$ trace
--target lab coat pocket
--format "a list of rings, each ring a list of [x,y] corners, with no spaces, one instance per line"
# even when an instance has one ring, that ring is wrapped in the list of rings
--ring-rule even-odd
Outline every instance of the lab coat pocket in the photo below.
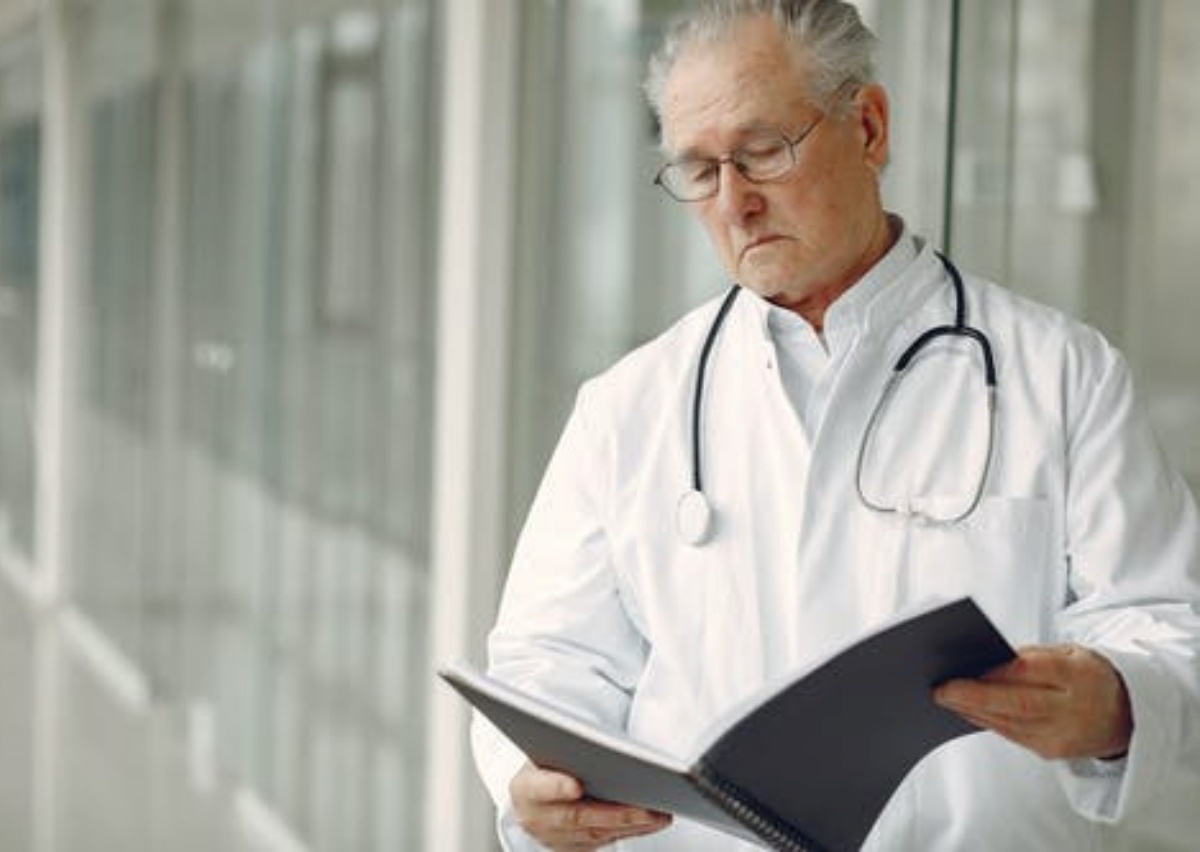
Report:
[[[1053,602],[1059,599],[1066,579],[1063,571],[1054,567],[1052,538],[1053,526],[1050,502],[1046,499],[989,497],[982,500],[971,515],[957,523],[923,525],[910,523],[909,539],[911,559],[907,560],[912,597],[972,595],[1012,642],[1022,644],[1047,639]]]

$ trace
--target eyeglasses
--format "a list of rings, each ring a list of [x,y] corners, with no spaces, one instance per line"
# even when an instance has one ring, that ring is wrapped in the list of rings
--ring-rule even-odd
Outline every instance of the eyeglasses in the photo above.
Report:
[[[756,137],[725,156],[717,158],[687,157],[668,162],[657,174],[653,182],[678,202],[700,201],[717,195],[720,181],[720,166],[727,162],[732,164],[745,179],[757,184],[779,179],[791,171],[797,163],[796,149],[815,129],[826,116],[822,113],[792,140],[780,133],[769,133]]]

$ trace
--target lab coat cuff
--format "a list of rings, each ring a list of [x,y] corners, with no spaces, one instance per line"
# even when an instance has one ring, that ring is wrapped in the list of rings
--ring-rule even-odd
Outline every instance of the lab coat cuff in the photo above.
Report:
[[[1084,817],[1098,822],[1111,823],[1118,821],[1140,802],[1152,796],[1160,780],[1171,746],[1168,733],[1173,725],[1163,708],[1171,703],[1161,695],[1161,679],[1155,676],[1152,663],[1144,657],[1138,658],[1120,651],[1096,648],[1118,671],[1125,683],[1131,704],[1134,727],[1128,751],[1123,757],[1114,760],[1078,759],[1058,762],[1057,770],[1064,791],[1073,808]]]

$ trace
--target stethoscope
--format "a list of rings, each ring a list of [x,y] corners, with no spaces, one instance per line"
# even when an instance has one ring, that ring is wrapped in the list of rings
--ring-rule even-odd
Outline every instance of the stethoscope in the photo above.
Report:
[[[939,524],[952,524],[963,520],[975,510],[981,500],[991,464],[994,442],[996,373],[992,347],[986,334],[967,323],[965,289],[959,271],[946,256],[937,254],[950,278],[955,294],[956,305],[953,324],[930,327],[914,339],[898,358],[864,429],[856,461],[855,484],[858,496],[863,505],[872,511]],[[965,507],[946,516],[935,516],[920,498],[910,499],[901,504],[891,505],[869,498],[863,486],[864,463],[884,410],[916,356],[931,342],[943,337],[957,337],[978,345],[982,360],[987,409],[987,441],[975,488]],[[713,509],[703,489],[702,444],[703,393],[708,365],[715,343],[741,287],[735,283],[725,296],[709,328],[700,351],[691,405],[691,487],[680,496],[676,509],[676,529],[681,542],[700,547],[709,540],[715,527]]]

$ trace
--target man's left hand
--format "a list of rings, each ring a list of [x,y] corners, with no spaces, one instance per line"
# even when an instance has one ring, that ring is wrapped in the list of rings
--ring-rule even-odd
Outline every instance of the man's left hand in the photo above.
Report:
[[[1133,729],[1131,706],[1125,684],[1115,668],[1102,655],[1078,645],[1030,646],[1020,650],[1016,659],[976,680],[956,679],[941,685],[934,692],[935,701],[979,727],[990,729],[1048,759],[1081,758],[1115,758],[1127,753]]]

